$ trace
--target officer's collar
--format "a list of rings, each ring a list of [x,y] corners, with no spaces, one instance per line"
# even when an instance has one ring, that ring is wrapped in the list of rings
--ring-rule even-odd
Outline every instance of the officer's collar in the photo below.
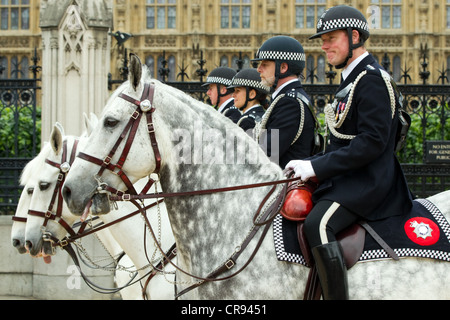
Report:
[[[225,109],[227,105],[233,101],[234,101],[234,98],[230,98],[227,100],[219,106],[218,110],[220,113]]]
[[[353,61],[352,63],[342,71],[342,76],[344,82],[346,79],[360,62],[370,54],[367,51]]]
[[[289,81],[288,81],[282,85],[277,89],[276,90],[272,95],[272,99],[275,99],[279,93],[280,93],[282,89],[286,87],[288,85],[294,82],[299,82],[299,80],[297,79],[293,79]]]

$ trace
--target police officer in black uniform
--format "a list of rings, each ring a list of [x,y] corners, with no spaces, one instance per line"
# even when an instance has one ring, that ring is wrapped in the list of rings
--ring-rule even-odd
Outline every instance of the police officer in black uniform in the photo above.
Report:
[[[399,122],[398,113],[401,97],[390,77],[367,51],[364,45],[365,40],[370,36],[366,18],[357,10],[349,6],[341,5],[329,9],[318,19],[317,32],[311,39],[320,37],[329,62],[337,68],[343,68],[342,73],[343,80],[335,96],[336,100],[325,108],[326,119],[330,137],[325,153],[305,160],[291,161],[287,166],[295,171],[296,176],[304,180],[314,177],[319,181],[320,185],[313,195],[314,207],[306,219],[304,229],[315,260],[325,299],[348,299],[348,291],[346,269],[340,247],[334,235],[360,219],[373,220],[386,218],[390,216],[406,214],[412,207],[412,197],[400,165],[395,155]]]
[[[265,108],[267,107],[267,96],[270,92],[270,89],[262,84],[260,76],[256,69],[244,69],[237,73],[235,77],[232,80],[232,85],[228,88],[234,88],[233,97],[235,106],[243,113],[238,122],[236,123],[245,131],[254,128],[256,123],[260,122],[265,112]]]
[[[236,71],[230,68],[226,67],[218,67],[211,72],[208,76],[205,83],[201,86],[208,86],[207,94],[210,98],[211,102],[220,113],[229,118],[236,124],[241,116],[241,112],[234,106],[234,101],[232,97],[233,90],[232,88],[228,88],[231,84],[232,79],[236,75]]]
[[[273,161],[277,161],[282,168],[292,159],[301,159],[311,156],[315,143],[314,139],[316,126],[314,116],[310,107],[310,100],[301,85],[299,77],[305,66],[305,54],[302,46],[295,38],[284,36],[275,36],[264,42],[257,52],[254,61],[259,61],[258,71],[264,85],[272,88],[273,92],[271,105],[267,110],[256,133],[260,144],[267,150],[267,154]],[[278,133],[279,138],[274,140]]]

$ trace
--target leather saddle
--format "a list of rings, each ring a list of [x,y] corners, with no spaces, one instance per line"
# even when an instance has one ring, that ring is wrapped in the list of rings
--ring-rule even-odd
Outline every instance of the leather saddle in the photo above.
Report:
[[[354,224],[338,234],[337,239],[341,246],[343,253],[345,264],[349,270],[357,262],[363,251],[366,231],[360,224]],[[304,300],[320,300],[322,292],[317,272],[311,250],[306,238],[304,231],[304,223],[300,221],[297,225],[297,233],[299,245],[304,258],[307,264],[311,267],[306,286],[304,296]]]
[[[365,243],[366,231],[369,233],[394,260],[398,260],[400,258],[366,222],[361,221],[352,225],[341,232],[337,234],[336,238],[340,245],[342,250],[346,267],[349,269],[357,263],[363,252]],[[321,293],[321,289],[312,253],[304,232],[303,230],[304,226],[303,221],[297,223],[297,235],[301,251],[306,262],[311,269],[308,279],[304,297],[305,300],[320,299]]]
[[[363,251],[364,247],[366,231],[360,224],[356,223],[341,232],[337,235],[337,239],[340,244],[342,249],[345,262],[348,270],[357,263]],[[304,224],[303,222],[297,224],[297,231],[298,239],[301,251],[305,260],[308,265],[312,267],[314,264],[312,253],[304,232],[303,230]]]

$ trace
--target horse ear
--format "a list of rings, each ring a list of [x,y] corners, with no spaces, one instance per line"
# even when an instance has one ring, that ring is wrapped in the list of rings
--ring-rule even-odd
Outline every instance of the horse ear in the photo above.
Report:
[[[98,119],[97,115],[91,112],[90,115],[90,123],[93,129],[94,128],[95,128],[98,123]]]
[[[86,113],[83,112],[84,124],[85,132],[88,137],[90,135],[97,124],[98,123],[98,119],[96,115],[92,113],[90,113],[90,117],[88,117]]]
[[[90,130],[90,123],[89,118],[88,118],[86,113],[84,112],[83,111],[83,115],[84,123],[83,121],[84,127],[83,125],[84,129],[83,131],[86,132],[87,135],[89,135],[91,131]]]
[[[136,91],[137,88],[140,82],[142,74],[142,64],[138,56],[132,53],[130,53],[130,68],[129,79],[135,91]]]
[[[64,131],[62,126],[60,123],[56,122],[51,133],[50,138],[50,143],[52,148],[55,153],[55,154],[59,154],[59,153],[62,148],[63,138]]]

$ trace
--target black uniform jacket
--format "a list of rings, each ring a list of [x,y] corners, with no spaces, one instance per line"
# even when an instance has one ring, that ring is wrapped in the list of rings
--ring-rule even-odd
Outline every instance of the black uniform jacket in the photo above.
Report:
[[[262,118],[265,112],[264,108],[260,105],[252,107],[243,114],[242,115],[238,122],[238,125],[245,131],[249,130],[254,128],[256,123],[257,122],[261,121]]]
[[[386,85],[382,78],[379,70],[381,67],[370,54],[361,61],[343,83],[339,87],[338,92],[355,80],[358,75],[370,65],[377,70],[370,70],[357,84],[349,112],[341,127],[336,130],[344,134],[357,135],[353,140],[345,140],[337,138],[330,133],[330,142],[326,149],[325,154],[311,158],[311,162],[320,184],[313,197],[313,201],[328,200],[337,202],[353,212],[369,220],[375,220],[407,213],[412,207],[412,197],[402,170],[394,152],[396,137],[396,131],[399,123],[397,111],[393,120],[392,115],[390,100]],[[348,103],[349,93],[342,102]]]
[[[287,163],[292,160],[301,159],[311,156],[314,143],[314,135],[315,121],[311,112],[308,107],[304,103],[305,117],[304,126],[300,137],[292,144],[298,132],[301,118],[301,111],[299,102],[295,97],[295,93],[299,92],[309,100],[299,80],[289,84],[280,91],[277,96],[283,94],[287,94],[281,98],[273,109],[269,117],[265,127],[267,131],[267,155],[273,160],[278,158],[280,167],[284,169]],[[270,131],[274,129],[278,129],[279,141],[272,141],[272,137],[277,137]],[[278,156],[276,153],[276,148],[272,148],[273,143],[278,143],[279,148]]]
[[[222,114],[230,119],[235,123],[237,123],[241,116],[242,115],[238,108],[234,106],[234,99],[227,103],[227,105],[221,110],[221,114]]]

